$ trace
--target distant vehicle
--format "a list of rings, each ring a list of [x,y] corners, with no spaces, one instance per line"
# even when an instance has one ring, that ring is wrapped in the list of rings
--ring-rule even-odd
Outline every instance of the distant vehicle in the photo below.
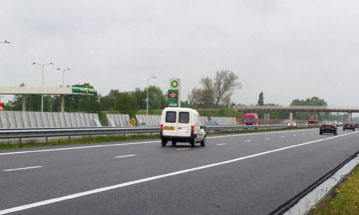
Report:
[[[355,126],[356,128],[355,122],[351,121],[349,122],[344,122],[343,125],[343,131],[346,131],[344,130],[349,129],[355,131]]]
[[[355,127],[358,128],[359,128],[359,123],[357,122],[355,122]]]
[[[307,119],[308,123],[309,124],[318,124],[318,116],[316,115],[308,115],[308,121]]]
[[[288,123],[288,127],[296,127],[297,126],[296,121],[290,120]]]
[[[324,133],[334,133],[332,134],[337,135],[337,128],[336,124],[335,124],[332,122],[324,122],[320,127],[319,135],[320,134],[321,135]]]
[[[255,113],[247,113],[249,114],[244,114],[243,123],[243,125],[258,125],[258,115]]]
[[[198,141],[202,145],[200,146],[205,146],[206,132],[206,127],[200,124],[200,119],[199,114],[196,110],[188,108],[165,108],[162,112],[161,118],[160,133],[161,143],[163,147],[169,142],[167,141],[172,141],[172,145],[175,146],[177,142],[189,142],[193,148]]]

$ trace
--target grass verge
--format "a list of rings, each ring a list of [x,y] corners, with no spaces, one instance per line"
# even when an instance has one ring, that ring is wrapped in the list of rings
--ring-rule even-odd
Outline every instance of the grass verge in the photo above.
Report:
[[[58,139],[52,140],[50,139],[47,143],[39,141],[25,141],[20,144],[13,142],[8,142],[0,143],[0,150],[15,149],[21,148],[38,147],[54,146],[69,145],[83,144],[100,143],[112,142],[131,141],[140,140],[159,139],[159,134],[147,135],[144,134],[140,135],[135,135],[127,136],[119,135],[97,136],[86,136],[74,138],[73,136],[70,142],[68,138]],[[263,132],[280,131],[286,130],[303,129],[309,129],[307,128],[286,128],[285,129],[281,129],[251,130],[232,131],[224,132],[218,132],[208,133],[209,136],[216,135],[230,134],[253,133]]]
[[[315,208],[311,213],[313,215],[358,215],[359,213],[359,167],[356,167],[354,170],[341,185],[337,188],[333,194],[324,199],[322,203]]]

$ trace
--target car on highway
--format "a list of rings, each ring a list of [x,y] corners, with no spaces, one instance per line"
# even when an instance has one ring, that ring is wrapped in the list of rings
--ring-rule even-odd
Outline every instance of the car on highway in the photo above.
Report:
[[[199,114],[196,110],[188,108],[173,108],[169,107],[171,108],[166,108],[162,111],[160,129],[160,133],[161,143],[163,147],[170,141],[172,142],[172,146],[176,146],[177,142],[189,142],[191,145],[191,147],[194,147],[196,143],[200,143],[202,147],[205,146],[206,134],[206,127],[200,124],[200,118]]]
[[[355,126],[356,128],[355,122],[351,121],[347,122],[344,122],[343,125],[343,131],[346,131],[344,130],[349,129],[355,131]]]
[[[336,124],[335,124],[332,122],[327,122],[327,121],[323,123],[320,127],[319,134],[321,135],[325,133],[334,133],[332,134],[337,135],[337,128]]]
[[[256,125],[260,124],[257,122],[259,121],[258,116],[256,113],[246,113],[248,114],[244,114],[243,121],[242,119],[243,125]]]
[[[289,126],[287,127],[296,127],[297,126],[296,121],[290,120],[287,125]]]

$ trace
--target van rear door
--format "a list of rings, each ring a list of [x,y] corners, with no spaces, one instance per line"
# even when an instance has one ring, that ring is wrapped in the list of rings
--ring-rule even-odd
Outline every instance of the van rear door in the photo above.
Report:
[[[177,112],[175,111],[167,111],[165,117],[165,122],[163,126],[163,135],[168,136],[176,136],[177,130]]]
[[[191,119],[190,121],[191,116],[190,112],[184,111],[180,111],[178,115],[177,135],[177,136],[186,137],[192,136],[191,135]]]

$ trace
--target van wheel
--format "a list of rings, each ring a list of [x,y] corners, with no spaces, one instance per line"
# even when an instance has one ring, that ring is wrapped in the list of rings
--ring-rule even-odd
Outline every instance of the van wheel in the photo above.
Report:
[[[161,139],[161,143],[162,147],[165,147],[167,144],[168,140],[164,139]]]
[[[205,139],[207,138],[205,138],[199,143],[201,143],[201,147],[204,147],[205,145]]]
[[[195,139],[191,139],[190,141],[191,147],[195,147]]]
[[[172,146],[175,147],[176,145],[176,141],[172,140]]]

